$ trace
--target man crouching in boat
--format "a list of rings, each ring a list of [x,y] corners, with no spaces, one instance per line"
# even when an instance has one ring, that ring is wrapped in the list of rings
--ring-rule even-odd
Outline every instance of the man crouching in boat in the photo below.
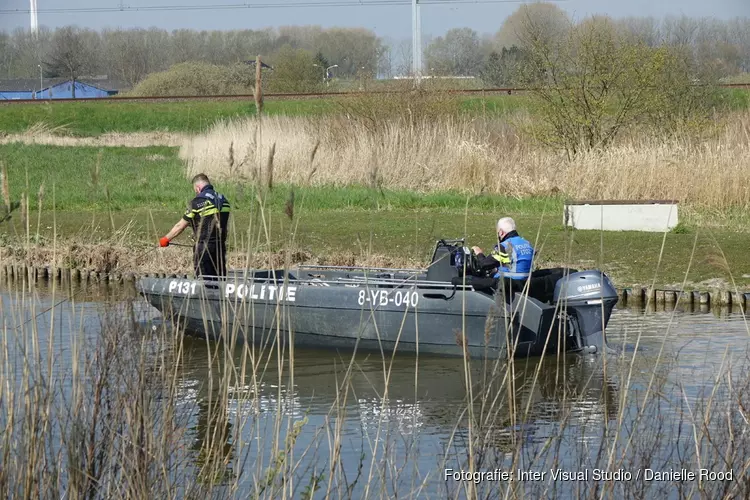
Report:
[[[498,220],[496,228],[498,237],[498,242],[490,255],[486,256],[481,248],[476,246],[471,248],[476,255],[480,270],[485,271],[495,270],[493,278],[499,279],[504,278],[512,280],[510,284],[513,290],[520,289],[526,279],[530,276],[534,254],[533,245],[518,234],[514,220],[508,216]]]
[[[193,229],[196,240],[194,247],[194,268],[196,277],[208,280],[215,280],[226,275],[226,241],[229,216],[231,209],[229,202],[223,195],[216,192],[205,174],[198,174],[192,180],[193,188],[196,195],[191,202],[185,213],[168,234],[160,239],[160,247],[167,247],[172,239],[178,236],[190,225]]]

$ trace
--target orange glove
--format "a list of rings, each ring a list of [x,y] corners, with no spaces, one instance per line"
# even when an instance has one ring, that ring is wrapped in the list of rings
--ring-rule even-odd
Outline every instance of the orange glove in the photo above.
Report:
[[[170,240],[165,236],[166,237],[162,237],[159,241],[160,247],[167,247],[169,244]]]

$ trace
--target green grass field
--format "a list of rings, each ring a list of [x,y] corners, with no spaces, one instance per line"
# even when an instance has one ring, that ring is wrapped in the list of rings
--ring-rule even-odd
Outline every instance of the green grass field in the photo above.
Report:
[[[130,133],[137,132],[161,131],[194,133],[206,131],[215,121],[255,115],[255,106],[253,100],[221,101],[186,101],[166,102],[124,101],[118,103],[116,99],[106,102],[80,102],[17,104],[0,106],[0,131],[8,133],[21,133],[42,122],[51,128],[60,128],[57,133],[81,137],[94,136],[112,132]],[[285,115],[308,116],[343,113],[351,106],[345,99],[357,99],[352,97],[296,100],[267,100],[264,104],[264,112],[269,115]],[[500,114],[509,112],[525,105],[522,96],[489,96],[485,97],[457,97],[457,109],[470,113],[489,113]]]
[[[461,193],[435,193],[422,195],[409,192],[378,190],[362,187],[307,187],[276,185],[266,198],[266,214],[275,248],[279,248],[291,238],[293,228],[283,210],[292,187],[295,191],[295,222],[300,221],[294,236],[296,243],[314,254],[347,251],[358,253],[372,252],[397,258],[426,258],[437,238],[466,237],[471,244],[491,247],[495,220],[502,215],[514,216],[522,234],[536,243],[543,263],[564,264],[582,268],[597,267],[609,272],[619,285],[646,284],[656,277],[658,284],[671,285],[683,282],[694,242],[698,243],[687,281],[694,283],[716,278],[730,282],[732,272],[740,285],[750,285],[747,273],[750,268],[750,233],[701,225],[707,215],[702,212],[681,214],[683,230],[665,235],[656,233],[569,231],[562,226],[563,198],[518,199],[495,196],[468,197]],[[175,148],[102,148],[0,145],[0,157],[7,167],[11,199],[18,200],[23,192],[30,193],[30,234],[36,234],[38,189],[45,183],[40,226],[41,241],[49,243],[56,224],[58,238],[68,241],[106,240],[111,233],[110,208],[116,229],[132,224],[132,244],[154,243],[178,220],[192,194]],[[217,184],[217,188],[228,195],[234,207],[232,245],[243,249],[255,246],[262,228],[258,216],[258,207],[253,187]],[[22,224],[20,211],[15,211],[11,220],[0,225],[0,244],[15,245],[25,241],[26,229]],[[661,265],[659,259],[663,240],[665,244]],[[100,169],[95,174],[100,150]]]
[[[161,131],[195,133],[205,131],[216,121],[254,115],[255,106],[252,100],[221,101],[177,101],[173,102],[121,101],[115,99],[105,102],[67,102],[0,105],[0,132],[11,133],[23,133],[33,126],[43,123],[60,134],[82,137],[96,136],[113,132],[127,133]],[[271,115],[311,116],[344,113],[351,109],[377,105],[379,97],[367,96],[360,104],[350,101],[358,97],[334,97],[307,99],[265,100],[264,113]],[[441,108],[445,108],[447,99],[451,100],[449,105],[458,111],[475,115],[487,115],[502,116],[520,109],[530,109],[528,98],[522,94],[500,95],[449,96],[445,94],[435,94]],[[750,107],[750,91],[746,89],[731,89],[724,92],[728,109],[745,109]]]
[[[11,199],[18,200],[23,193],[29,193],[29,203],[32,210],[37,209],[39,187],[44,184],[43,207],[51,208],[54,188],[55,209],[69,211],[116,211],[142,208],[180,210],[184,208],[191,190],[176,148],[162,147],[131,148],[119,147],[65,147],[14,143],[0,146],[0,159],[7,167]],[[358,186],[343,189],[330,186],[295,187],[297,201],[304,204],[305,209],[314,211],[344,209],[391,211],[396,210],[463,210],[467,203],[467,196],[457,192],[419,194],[407,191],[379,190]],[[561,205],[562,199],[548,198],[520,199],[484,195],[470,197],[471,209],[486,211],[511,210],[541,213],[555,205]],[[216,185],[233,200],[238,208],[254,203],[254,192],[242,185]],[[284,208],[291,186],[281,185],[274,186],[267,199],[268,208],[280,211]]]

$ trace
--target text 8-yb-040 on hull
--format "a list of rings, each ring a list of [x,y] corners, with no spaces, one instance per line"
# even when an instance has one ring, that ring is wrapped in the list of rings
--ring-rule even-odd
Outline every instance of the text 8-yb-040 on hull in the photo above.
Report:
[[[221,337],[270,346],[293,339],[295,346],[322,347],[350,350],[430,354],[454,356],[525,357],[555,352],[601,352],[607,350],[605,330],[618,296],[608,277],[598,270],[580,271],[560,268],[535,270],[527,280],[515,281],[476,276],[474,256],[461,240],[439,240],[435,247],[431,263],[427,269],[401,269],[321,266],[299,266],[284,270],[236,270],[219,280],[144,278],[137,282],[138,291],[166,317],[174,318],[187,334],[216,339]]]

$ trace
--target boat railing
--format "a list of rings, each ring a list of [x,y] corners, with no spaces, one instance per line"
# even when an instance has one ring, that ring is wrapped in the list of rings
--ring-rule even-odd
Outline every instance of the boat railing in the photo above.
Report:
[[[391,278],[379,278],[359,277],[341,278],[342,277],[331,280],[316,279],[313,283],[344,284],[361,284],[379,286],[408,286],[417,288],[422,287],[451,289],[455,287],[462,289],[472,289],[471,285],[467,284],[454,285],[449,282],[412,279],[408,278],[403,279]],[[303,283],[308,280],[301,280],[298,282]]]
[[[351,271],[357,271],[366,272],[370,271],[377,272],[395,272],[412,273],[416,274],[421,273],[426,273],[427,269],[409,268],[394,268],[374,267],[352,266],[340,266],[306,265],[304,266],[298,266],[297,269],[302,270],[328,270]]]
[[[418,279],[417,275],[393,277],[381,277],[364,275],[358,276],[337,277],[325,278],[321,277],[303,278],[290,276],[286,278],[270,276],[259,277],[250,275],[244,276],[239,276],[235,275],[234,281],[250,283],[267,283],[271,282],[279,284],[287,280],[295,285],[324,286],[336,285],[355,286],[401,287],[417,288],[450,289],[456,288],[461,289],[472,289],[472,286],[468,284],[465,285],[461,284],[454,285],[450,282]]]

